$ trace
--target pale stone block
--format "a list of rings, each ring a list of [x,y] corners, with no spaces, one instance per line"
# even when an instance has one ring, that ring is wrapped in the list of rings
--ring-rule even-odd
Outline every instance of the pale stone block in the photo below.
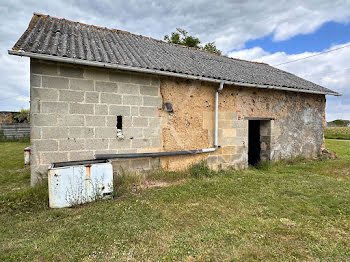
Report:
[[[90,127],[69,127],[69,138],[93,138],[94,136],[94,128]]]
[[[117,150],[119,154],[124,154],[137,153],[137,149],[129,148],[131,149],[119,149]]]
[[[152,76],[151,79],[151,84],[152,86],[156,86],[159,87],[160,85],[160,80],[159,76]]]
[[[106,69],[89,68],[85,68],[84,71],[84,77],[85,79],[98,80],[108,81],[109,79],[109,71]]]
[[[131,109],[131,116],[139,116],[139,107],[137,106],[132,106]]]
[[[129,139],[125,139],[121,140],[117,139],[110,139],[109,142],[109,149],[125,149],[130,148],[131,144],[131,140]]]
[[[31,186],[34,186],[39,183],[43,181],[43,179],[47,178],[48,170],[48,165],[40,165],[39,159],[37,162],[36,160],[37,165],[31,165],[31,176],[30,180]],[[31,158],[30,162],[33,163],[32,159]]]
[[[162,118],[158,117],[152,117],[147,119],[149,119],[149,126],[152,127],[161,127],[162,125]]]
[[[31,127],[30,130],[30,138],[33,139],[41,139],[41,127]]]
[[[235,120],[237,121],[233,121],[232,124],[233,124],[232,127],[237,128],[248,128],[248,120]]]
[[[36,75],[30,74],[30,86],[33,87],[41,87],[41,77],[40,75]]]
[[[85,103],[99,103],[99,92],[85,92]],[[95,109],[96,111],[96,108]]]
[[[89,160],[94,159],[94,156],[93,151],[89,150],[91,151],[77,151],[69,152],[68,155],[69,161]]]
[[[97,127],[99,128],[95,128],[95,137],[98,138],[116,138],[117,132],[117,128],[109,127]]]
[[[33,148],[32,147],[33,152],[50,151],[57,151],[58,147],[58,144],[56,140],[49,139],[45,139],[37,140],[32,139],[31,141],[31,145]]]
[[[132,119],[132,123],[133,127],[148,127],[148,118],[146,117],[133,117]]]
[[[95,115],[108,115],[108,105],[95,105]]]
[[[74,90],[89,91],[94,91],[94,82],[91,80],[74,79],[70,79],[70,89]]]
[[[69,82],[67,78],[60,77],[42,76],[42,87],[60,89],[67,89],[69,88],[68,84]]]
[[[141,86],[140,89],[140,93],[141,95],[154,96],[158,96],[159,92],[159,87],[153,86]]]
[[[127,128],[123,128],[123,133],[126,139],[127,138],[142,138],[143,136],[142,128],[132,127],[125,127]]]
[[[62,90],[60,90],[59,93],[59,101],[79,102],[83,102],[84,100],[84,92],[80,91]]]
[[[162,142],[160,138],[152,138],[151,141],[151,146],[154,148],[160,148],[162,146]]]
[[[133,169],[138,169],[149,170],[150,168],[150,159],[148,158],[144,158],[140,159],[131,159],[130,164],[130,168]]]
[[[227,155],[231,155],[236,153],[236,148],[238,147],[234,146],[224,146],[220,149],[222,150],[222,154]]]
[[[220,145],[223,146],[233,145],[234,146],[242,146],[247,144],[248,140],[248,138],[246,137],[230,137],[226,138],[220,137],[222,138],[219,138]]]
[[[118,93],[122,94],[126,94],[139,95],[140,91],[140,89],[139,85],[128,83],[119,83],[118,86]]]
[[[130,116],[130,106],[124,106],[114,105],[110,105],[109,108],[109,115],[115,115]]]
[[[122,159],[118,159],[116,160],[112,160],[113,172],[115,173],[119,173],[124,171],[129,170],[130,166],[130,159],[126,159],[120,160]]]
[[[65,127],[42,127],[42,138],[45,139],[55,139],[64,138],[68,138],[68,129]]]
[[[33,121],[33,126],[56,126],[57,124],[57,115],[55,114],[31,114],[32,119],[30,120]]]
[[[160,131],[162,130],[158,127],[151,127],[151,126],[148,128],[144,128],[143,131],[143,136],[146,138],[152,137],[156,137],[160,136]]]
[[[236,136],[239,137],[248,137],[248,128],[237,128],[236,131]]]
[[[101,93],[100,96],[100,101],[101,103],[114,104],[120,104],[122,103],[122,99],[121,95],[110,93]]]
[[[85,148],[88,150],[106,150],[108,149],[108,145],[109,141],[108,139],[86,139],[86,144]]]
[[[138,96],[127,95],[123,95],[123,104],[126,105],[142,105],[142,97]]]
[[[111,82],[100,81],[96,81],[95,84],[95,90],[101,92],[108,92],[117,93],[118,89],[118,87],[117,83]]]
[[[105,116],[85,116],[85,125],[88,126],[95,126],[104,127],[106,123]]]
[[[161,106],[161,98],[159,97],[154,97],[144,96],[143,99],[143,105],[146,106],[153,106],[157,107]]]
[[[151,81],[151,77],[150,75],[134,73],[131,76],[131,82],[137,84],[146,85],[150,85]]]
[[[48,75],[52,75],[54,76],[58,74],[57,65],[58,64],[43,63],[31,61],[30,65],[31,73],[32,74]]]
[[[158,108],[154,107],[140,107],[139,110],[140,116],[155,117],[159,116],[158,115]]]
[[[223,120],[220,119],[218,124],[219,128],[224,129],[229,129],[234,127],[234,125],[233,121]]]
[[[90,114],[94,114],[94,104],[86,104],[72,103],[70,104],[69,113],[72,114],[85,114],[83,115]]]
[[[41,102],[41,112],[44,113],[50,113],[67,114],[68,112],[68,104],[65,102]]]
[[[83,78],[83,74],[84,72],[83,68],[82,68],[75,66],[66,66],[60,65],[60,75],[62,76],[76,78]]]
[[[55,162],[63,162],[68,161],[68,152],[46,152],[39,154],[41,155],[40,160],[41,158],[41,164],[51,164]]]
[[[82,115],[63,115],[58,118],[58,125],[61,126],[69,126],[67,127],[74,126],[84,126],[84,116]]]
[[[58,101],[58,95],[59,91],[54,89],[38,88],[32,88],[31,91],[31,100],[36,99],[43,101]]]
[[[131,74],[129,72],[123,71],[110,71],[109,77],[110,81],[117,82],[122,82],[127,83],[131,81]]]
[[[65,139],[63,140],[59,140],[59,150],[61,151],[65,151],[80,150],[84,148],[85,148],[85,139]]]
[[[148,139],[135,139],[135,137],[132,141],[132,148],[148,148],[150,145],[150,140]]]
[[[236,130],[234,129],[223,129],[222,131],[222,135],[225,137],[232,137],[236,136]]]
[[[40,100],[36,100],[34,99],[30,101],[30,110],[31,114],[38,113],[42,112],[41,111],[41,105]]]

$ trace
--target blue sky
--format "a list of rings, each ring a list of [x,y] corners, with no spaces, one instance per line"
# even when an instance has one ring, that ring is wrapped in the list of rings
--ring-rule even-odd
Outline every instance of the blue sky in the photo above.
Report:
[[[63,0],[52,1],[46,0],[13,0],[0,2],[0,79],[2,79],[0,97],[0,110],[18,110],[29,107],[29,59],[11,56],[7,53],[25,30],[34,12],[41,13],[99,26],[124,30],[159,39],[173,31],[178,27],[186,29],[192,35],[198,36],[203,43],[214,42],[224,54],[232,57],[255,61],[260,61],[273,65],[302,58],[345,45],[350,43],[350,0],[280,0],[255,0],[243,1],[221,0],[216,1],[202,0],[191,1],[185,0],[170,1],[154,0],[101,0],[97,1]],[[338,51],[277,67],[345,95],[341,97],[327,96],[326,119],[331,120],[338,118],[350,119],[350,48],[345,48]]]
[[[302,53],[307,51],[316,52],[320,52],[334,45],[345,44],[350,42],[350,23],[345,24],[333,22],[327,22],[322,25],[315,32],[307,34],[299,34],[287,40],[281,41],[277,41],[273,39],[274,37],[273,33],[263,37],[256,39],[247,41],[244,48],[252,48],[258,46],[267,51],[271,53],[280,52],[284,52],[287,54],[295,54]]]

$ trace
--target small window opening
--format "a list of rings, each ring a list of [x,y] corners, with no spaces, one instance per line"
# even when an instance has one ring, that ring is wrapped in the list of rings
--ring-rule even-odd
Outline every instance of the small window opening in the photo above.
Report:
[[[123,130],[122,129],[122,117],[123,116],[119,115],[117,117],[117,126],[116,124],[117,129]]]
[[[117,138],[121,140],[124,139],[124,136],[122,132],[122,116],[120,115],[118,116],[117,117],[117,126],[116,124],[117,130]]]

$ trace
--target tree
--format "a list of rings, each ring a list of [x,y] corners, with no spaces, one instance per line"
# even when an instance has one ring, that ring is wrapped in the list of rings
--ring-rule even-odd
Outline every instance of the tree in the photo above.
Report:
[[[186,46],[205,50],[209,52],[221,55],[221,51],[216,47],[214,42],[207,43],[204,47],[200,45],[201,41],[196,37],[188,35],[188,32],[185,30],[180,28],[176,28],[176,31],[171,33],[171,35],[165,35],[163,39],[169,43],[172,43]]]
[[[217,49],[217,47],[216,47],[214,42],[209,42],[211,43],[207,43],[203,48],[203,50],[207,50],[206,51],[220,55],[222,54],[221,50]]]

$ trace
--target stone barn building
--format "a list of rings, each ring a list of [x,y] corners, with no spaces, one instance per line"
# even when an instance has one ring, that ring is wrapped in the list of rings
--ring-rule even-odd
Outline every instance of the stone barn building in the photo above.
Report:
[[[340,95],[335,92],[263,63],[250,62],[216,55],[203,51],[161,41],[123,31],[93,26],[39,14],[34,14],[28,28],[8,54],[30,57],[31,150],[31,181],[34,185],[42,173],[47,175],[47,167],[54,162],[76,161],[108,158],[113,160],[114,173],[121,169],[146,170],[159,167],[170,170],[181,169],[205,159],[212,168],[244,168],[264,160],[272,161],[303,155],[307,157],[317,156],[324,145],[323,130],[325,123],[325,95]]]

